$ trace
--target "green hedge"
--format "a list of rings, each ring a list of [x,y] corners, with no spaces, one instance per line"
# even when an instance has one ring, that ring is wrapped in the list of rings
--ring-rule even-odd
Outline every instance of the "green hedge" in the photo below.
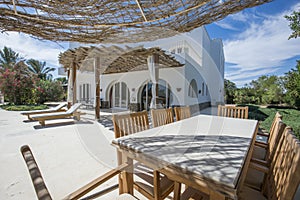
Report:
[[[10,111],[22,111],[37,110],[47,109],[48,107],[45,105],[1,105],[0,107],[3,109]]]
[[[255,119],[259,121],[260,121],[260,126],[265,129],[269,130],[276,112],[278,112],[282,115],[283,119],[283,122],[292,127],[294,131],[298,138],[300,138],[300,111],[296,109],[290,108],[285,108],[273,106],[265,107],[261,107],[254,105],[248,105],[249,107],[249,118],[251,119]]]

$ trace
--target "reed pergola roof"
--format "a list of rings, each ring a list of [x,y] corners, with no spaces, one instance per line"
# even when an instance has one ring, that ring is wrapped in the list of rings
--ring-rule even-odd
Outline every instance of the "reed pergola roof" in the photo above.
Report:
[[[2,0],[0,3],[0,32],[12,31],[23,32],[31,35],[37,38],[55,41],[75,41],[85,43],[122,43],[148,41],[171,36],[176,34],[190,31],[203,25],[208,24],[221,19],[232,13],[235,13],[244,9],[262,4],[272,0],[175,0],[171,1],[167,0],[125,0],[121,1],[117,0],[79,0],[73,1],[59,0]]]
[[[135,47],[128,47],[122,48],[118,46],[113,45],[108,47],[104,46],[98,47],[81,47],[67,50],[59,55],[59,63],[65,67],[66,69],[75,64],[77,68],[82,71],[94,71],[94,59],[98,57],[100,60],[100,74],[106,74],[126,72],[135,71],[148,70],[147,57],[155,54],[158,55],[159,64],[158,67],[160,68],[175,67],[180,67],[184,65],[179,62],[173,56],[167,53],[163,50],[157,47],[149,48],[145,48],[141,46]]]

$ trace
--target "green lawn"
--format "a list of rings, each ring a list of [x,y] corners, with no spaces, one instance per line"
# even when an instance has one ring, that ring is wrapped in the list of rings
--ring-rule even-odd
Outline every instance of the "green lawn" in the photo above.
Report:
[[[278,112],[283,116],[283,122],[292,127],[294,131],[298,138],[300,138],[300,111],[295,109],[288,108],[272,107],[263,108],[258,106],[252,105],[248,105],[249,107],[249,118],[251,119],[255,119],[260,121],[260,126],[265,129],[269,130],[274,117],[277,111]]]

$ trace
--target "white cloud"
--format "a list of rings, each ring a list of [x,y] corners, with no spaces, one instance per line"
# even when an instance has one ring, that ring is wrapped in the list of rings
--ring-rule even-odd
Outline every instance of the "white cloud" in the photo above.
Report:
[[[68,48],[66,43],[57,43],[49,41],[44,41],[33,38],[26,34],[14,32],[6,32],[8,33],[4,33],[0,34],[0,49],[2,50],[4,46],[11,48],[11,49],[20,54],[20,56],[25,57],[23,58],[28,59],[32,58],[41,61],[45,61],[47,65],[48,66],[55,67],[59,67],[58,58],[59,53],[64,51]]]
[[[274,67],[272,68],[266,68],[257,70],[253,70],[243,71],[239,70],[234,72],[229,72],[231,73],[226,72],[225,75],[226,79],[232,80],[236,80],[241,81],[241,80],[247,78],[245,79],[253,80],[253,78],[254,78],[261,75],[275,72],[279,69]]]
[[[283,65],[286,60],[300,55],[300,39],[294,39],[288,40],[291,31],[288,25],[289,23],[284,17],[285,15],[289,15],[292,10],[296,10],[300,5],[299,3],[289,10],[274,16],[263,16],[266,18],[261,21],[252,21],[247,29],[236,35],[235,39],[227,40],[224,41],[225,62],[232,64],[228,68],[229,73],[234,68],[235,74],[231,75],[230,73],[226,74],[226,77],[233,82],[239,81],[240,83],[242,78],[248,79],[250,76],[253,77],[272,73],[279,69]]]
[[[230,23],[229,23],[222,21],[218,21],[220,22],[216,22],[215,24],[221,27],[221,28],[235,31],[238,31],[239,29]]]

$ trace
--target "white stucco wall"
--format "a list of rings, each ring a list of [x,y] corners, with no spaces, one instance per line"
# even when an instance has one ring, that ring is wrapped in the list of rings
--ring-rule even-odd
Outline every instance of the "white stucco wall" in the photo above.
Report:
[[[100,86],[102,90],[101,95],[102,99],[108,101],[109,99],[109,90],[111,89],[112,85],[118,82],[122,82],[126,83],[126,84],[129,89],[130,93],[130,97],[131,103],[136,103],[140,100],[139,92],[146,83],[150,81],[150,76],[148,71],[135,71],[133,72],[122,73],[116,74],[102,75],[100,79]],[[159,70],[159,78],[167,82],[170,86],[172,91],[175,96],[174,100],[177,99],[183,99],[184,95],[183,91],[177,91],[176,87],[177,88],[182,88],[183,82],[182,75],[183,77],[183,67],[178,67],[180,68],[162,69]],[[177,106],[179,102],[175,101],[171,103]]]
[[[145,47],[154,47],[158,46],[167,51],[176,49],[180,49],[184,50],[179,54],[176,50],[173,56],[179,61],[184,64],[184,67],[165,69],[160,69],[160,73],[159,78],[166,81],[169,85],[173,94],[177,98],[173,98],[171,105],[191,105],[200,103],[211,102],[213,105],[219,102],[224,102],[224,58],[223,45],[220,39],[211,40],[205,28],[202,27],[189,33],[183,34],[167,39],[146,43]],[[117,82],[125,82],[129,90],[130,100],[131,103],[140,103],[139,90],[150,80],[149,71],[135,71],[133,72],[121,73],[117,74],[101,75],[100,82],[100,86],[101,90],[100,94],[100,98],[106,101],[109,101],[109,91],[113,84]],[[94,73],[84,73],[79,72],[77,78],[77,88],[79,89],[79,85],[88,83],[91,84],[91,98],[95,98],[95,94]],[[195,79],[198,89],[202,91],[198,96],[198,98],[188,97],[188,91],[189,85],[192,79]],[[73,47],[78,46],[78,44],[74,44]],[[77,97],[79,98],[79,91],[77,93]],[[202,85],[204,82],[204,91]],[[206,91],[208,87],[208,92]]]
[[[197,63],[202,67],[198,68],[198,69],[208,87],[210,97],[211,105],[215,105],[218,103],[224,103],[224,60],[223,45],[221,40],[217,39],[211,40],[205,28],[201,27],[203,28],[197,30],[190,35],[194,38],[196,42],[191,43],[194,50],[199,53],[202,61]],[[197,34],[201,36],[202,40],[196,37]],[[202,32],[202,34],[198,34],[198,30]],[[194,66],[198,66],[195,63]]]

